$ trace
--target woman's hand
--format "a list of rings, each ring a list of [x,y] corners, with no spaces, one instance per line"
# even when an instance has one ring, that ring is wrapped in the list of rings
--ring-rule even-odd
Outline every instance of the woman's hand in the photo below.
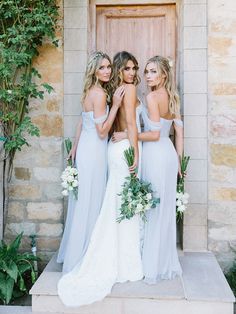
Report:
[[[181,169],[180,163],[179,162],[178,169],[178,174],[180,178],[185,178],[187,174],[187,172],[183,172],[182,174]]]
[[[127,132],[125,131],[121,132],[114,132],[111,138],[113,143],[115,143],[123,140],[128,138],[127,136]]]
[[[70,151],[68,155],[67,160],[71,159],[72,163],[72,166],[74,164],[76,155],[76,148],[73,144],[73,146]]]
[[[134,158],[134,160],[133,165],[129,167],[130,174],[131,173],[132,173],[136,175],[137,175],[138,165],[138,159],[136,155]]]
[[[112,102],[114,107],[115,106],[119,108],[121,106],[122,100],[125,94],[125,88],[122,84],[122,86],[118,87],[113,95]]]

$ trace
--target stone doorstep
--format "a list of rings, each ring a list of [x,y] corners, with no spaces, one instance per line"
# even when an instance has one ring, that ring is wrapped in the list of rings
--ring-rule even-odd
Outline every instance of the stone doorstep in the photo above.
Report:
[[[153,314],[158,310],[158,314],[175,314],[179,313],[200,314],[233,314],[233,303],[235,300],[232,292],[213,254],[209,252],[201,253],[186,252],[179,256],[183,271],[183,279],[177,278],[171,281],[162,281],[155,285],[148,285],[141,281],[124,283],[114,285],[111,294],[101,301],[88,306],[77,308],[69,308],[64,306],[57,295],[57,283],[61,276],[61,265],[56,263],[56,256],[53,257],[31,290],[33,314],[37,314],[37,311],[43,311],[44,314],[48,311],[55,314],[59,312],[62,313],[95,314],[118,314],[122,313],[135,314]]]
[[[2,306],[4,305],[0,306],[0,314],[32,314],[32,307],[30,306]],[[46,314],[48,313],[43,313]]]

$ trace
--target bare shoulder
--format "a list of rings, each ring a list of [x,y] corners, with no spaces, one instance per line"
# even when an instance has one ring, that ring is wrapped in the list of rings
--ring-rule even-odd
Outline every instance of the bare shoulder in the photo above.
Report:
[[[101,99],[106,98],[106,94],[104,90],[103,91],[102,87],[97,86],[93,86],[89,91],[89,95],[91,98],[92,99],[97,99],[97,98]]]
[[[151,92],[147,94],[146,99],[148,104],[153,103],[158,103],[158,94],[157,96],[156,91],[151,91]]]
[[[159,102],[166,101],[168,102],[169,100],[169,96],[167,90],[165,88],[161,88],[155,91],[155,92],[157,99],[158,97]]]
[[[124,85],[125,87],[125,92],[128,93],[136,94],[136,86],[133,84],[126,84]]]

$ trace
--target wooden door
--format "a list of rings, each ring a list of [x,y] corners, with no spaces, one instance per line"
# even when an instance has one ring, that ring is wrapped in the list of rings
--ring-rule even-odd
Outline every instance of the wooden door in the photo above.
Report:
[[[174,67],[175,67],[176,52],[176,9],[175,4],[169,4],[165,5],[141,5],[119,6],[96,6],[96,28],[95,45],[97,50],[101,50],[107,52],[109,56],[113,57],[116,52],[124,50],[131,52],[137,59],[139,63],[140,69],[139,73],[142,80],[139,88],[141,93],[144,94],[145,88],[145,84],[143,78],[144,67],[147,60],[154,55],[161,55],[171,59]]]

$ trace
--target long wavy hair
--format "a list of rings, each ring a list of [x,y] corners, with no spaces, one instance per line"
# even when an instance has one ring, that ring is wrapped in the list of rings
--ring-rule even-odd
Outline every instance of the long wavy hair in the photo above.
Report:
[[[168,94],[169,98],[169,112],[173,115],[178,115],[180,111],[180,101],[179,96],[174,83],[174,78],[172,69],[169,62],[170,62],[167,58],[160,56],[154,56],[147,61],[144,72],[145,73],[147,65],[151,63],[152,63],[156,64],[159,74],[164,76],[164,81],[163,85],[152,87],[152,90],[156,90],[162,86],[164,86]]]
[[[124,83],[123,76],[123,72],[128,62],[128,61],[132,61],[134,64],[136,71],[134,78],[134,82],[133,83],[134,85],[138,85],[140,81],[140,78],[138,74],[138,70],[139,68],[137,60],[132,54],[126,51],[121,51],[116,54],[113,59],[113,76],[111,81],[113,89],[114,90],[118,87]]]
[[[128,61],[132,61],[134,63],[135,69],[134,81],[133,83],[135,86],[139,84],[140,80],[140,78],[138,74],[138,70],[139,68],[137,59],[130,53],[126,51],[121,51],[116,54],[113,59],[113,75],[111,81],[113,92],[114,93],[116,89],[124,83],[123,74],[124,69],[127,65]],[[119,109],[117,114],[110,132],[111,135],[114,131],[121,131],[120,127],[119,114]]]
[[[107,54],[100,51],[94,51],[89,57],[88,61],[84,78],[84,84],[83,91],[81,99],[82,104],[83,104],[88,92],[92,86],[97,85],[98,85],[103,89],[107,96],[107,100],[109,104],[111,101],[112,90],[111,79],[107,82],[100,82],[97,77],[96,74],[100,66],[103,59],[107,59],[110,63],[112,65],[110,58]],[[112,74],[111,72],[111,76],[112,78]]]

